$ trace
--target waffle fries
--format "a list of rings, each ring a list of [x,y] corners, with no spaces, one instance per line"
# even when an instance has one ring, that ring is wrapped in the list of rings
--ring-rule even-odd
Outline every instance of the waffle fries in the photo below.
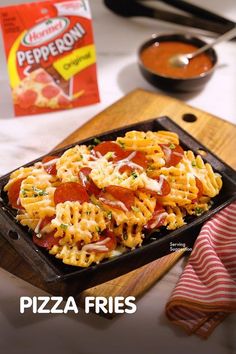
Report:
[[[118,249],[126,252],[142,245],[146,233],[154,230],[159,231],[163,228],[174,230],[184,225],[186,216],[191,215],[199,216],[210,208],[213,198],[219,193],[222,186],[222,180],[219,174],[214,172],[210,164],[204,162],[200,155],[195,156],[192,151],[184,151],[179,145],[179,139],[176,133],[165,131],[152,132],[130,131],[123,137],[118,137],[114,142],[103,142],[93,147],[82,146],[77,145],[65,151],[61,156],[48,158],[48,162],[38,162],[32,166],[18,169],[12,173],[9,180],[4,189],[8,194],[10,204],[18,210],[16,218],[20,224],[27,227],[38,236],[34,240],[39,246],[48,248],[50,254],[61,260],[66,264],[74,266],[87,267],[104,259],[112,257]],[[50,244],[46,241],[50,236]]]

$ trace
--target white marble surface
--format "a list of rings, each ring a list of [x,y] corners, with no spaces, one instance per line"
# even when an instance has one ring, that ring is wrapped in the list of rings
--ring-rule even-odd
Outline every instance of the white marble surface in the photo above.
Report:
[[[19,295],[36,296],[44,293],[0,269],[0,353],[36,354],[46,352],[89,354],[118,354],[122,353],[151,354],[159,352],[199,353],[230,354],[236,353],[235,332],[236,316],[232,315],[220,326],[215,331],[207,341],[203,341],[196,337],[188,337],[180,330],[170,325],[164,316],[164,306],[182,270],[182,260],[172,270],[137,302],[138,310],[134,315],[123,315],[112,321],[105,320],[94,315],[85,315],[81,313],[73,316],[59,315],[19,315]],[[74,130],[83,124],[100,111],[133,89],[140,87],[155,91],[140,75],[137,65],[137,47],[153,33],[186,30],[177,26],[146,19],[127,20],[110,13],[102,4],[102,0],[91,0],[98,59],[98,72],[101,100],[99,104],[71,111],[31,117],[12,118],[12,111],[8,96],[9,91],[3,50],[1,45],[0,77],[0,175],[47,152]],[[236,86],[236,42],[221,43],[217,49],[219,56],[219,67],[212,79],[203,91],[197,95],[177,95],[188,103],[217,115],[236,124],[236,102],[235,98]],[[192,1],[226,16],[236,21],[236,0],[195,0]],[[2,0],[0,6],[20,2],[16,0]],[[193,29],[189,32],[200,33]]]

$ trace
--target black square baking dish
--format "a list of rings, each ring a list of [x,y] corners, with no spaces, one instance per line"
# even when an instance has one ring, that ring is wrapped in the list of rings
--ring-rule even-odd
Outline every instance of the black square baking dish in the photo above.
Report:
[[[14,209],[10,208],[8,204],[7,196],[3,189],[9,178],[10,173],[0,178],[1,197],[0,204],[0,233],[42,278],[44,282],[54,284],[61,283],[64,288],[64,295],[70,295],[77,294],[81,291],[117,277],[146,264],[171,252],[170,243],[184,243],[186,247],[191,249],[203,223],[213,215],[236,199],[236,172],[176,124],[169,117],[160,117],[107,132],[76,143],[55,151],[52,153],[59,156],[67,149],[78,144],[84,144],[88,145],[93,144],[94,139],[105,140],[114,140],[118,136],[123,136],[126,132],[131,130],[148,131],[169,130],[175,132],[179,135],[181,144],[184,149],[191,149],[196,155],[199,149],[205,152],[203,158],[205,162],[209,162],[213,166],[214,170],[222,175],[223,185],[222,189],[219,195],[213,199],[214,203],[211,209],[198,217],[188,217],[187,224],[176,230],[172,231],[164,230],[157,233],[152,233],[151,236],[146,238],[142,246],[124,254],[91,266],[87,268],[80,268],[66,265],[56,258],[34,244],[30,233],[26,228],[17,223]],[[25,165],[28,166],[43,159],[41,157]]]

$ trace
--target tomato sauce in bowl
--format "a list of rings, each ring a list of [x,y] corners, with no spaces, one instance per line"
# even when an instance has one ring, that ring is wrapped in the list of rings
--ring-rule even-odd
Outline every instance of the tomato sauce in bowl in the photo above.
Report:
[[[178,78],[190,78],[198,76],[208,71],[213,67],[213,63],[211,59],[207,54],[203,53],[190,60],[188,65],[184,67],[176,67],[170,64],[170,58],[178,54],[184,54],[191,53],[197,50],[198,47],[188,43],[173,41],[167,41],[165,42],[156,42],[142,51],[140,55],[140,58],[144,66],[150,70],[164,76]]]
[[[209,80],[213,74],[218,61],[216,51],[212,48],[208,49],[207,51],[190,60],[188,65],[185,67],[175,67],[171,64],[169,59],[175,55],[190,53],[205,45],[206,42],[197,37],[186,34],[164,34],[158,36],[154,35],[140,46],[138,53],[139,58],[138,65],[143,77],[151,84],[165,91],[171,91],[188,92],[201,90]]]

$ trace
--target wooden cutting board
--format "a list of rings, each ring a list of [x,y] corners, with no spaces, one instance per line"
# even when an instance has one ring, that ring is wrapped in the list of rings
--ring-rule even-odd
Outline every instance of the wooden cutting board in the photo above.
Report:
[[[126,96],[99,114],[60,143],[57,148],[100,133],[129,124],[166,115],[170,117],[184,129],[194,136],[231,166],[236,169],[236,126],[205,112],[187,105],[180,101],[173,98],[137,89]],[[170,254],[139,269],[108,282],[87,290],[78,295],[78,301],[81,305],[85,296],[125,296],[132,295],[137,297],[142,294],[162,276],[182,255],[184,251]],[[50,293],[59,295],[63,295],[63,286],[47,284],[41,279],[3,238],[0,238],[0,266],[13,274]]]

